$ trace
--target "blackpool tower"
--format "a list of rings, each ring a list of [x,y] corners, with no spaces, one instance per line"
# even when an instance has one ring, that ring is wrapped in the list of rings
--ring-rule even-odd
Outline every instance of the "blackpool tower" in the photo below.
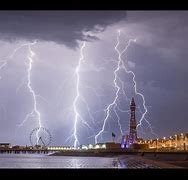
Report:
[[[136,129],[137,125],[135,115],[136,105],[134,101],[134,98],[132,98],[130,106],[131,113],[130,122],[129,126],[130,124],[129,136],[129,140],[130,144],[134,144],[136,139],[137,139],[137,131]]]
[[[130,103],[130,108],[131,112],[129,127],[129,134],[127,135],[123,135],[122,138],[121,147],[124,148],[129,148],[131,144],[135,144],[137,139],[137,132],[136,128],[137,126],[135,114],[136,106],[133,96]]]

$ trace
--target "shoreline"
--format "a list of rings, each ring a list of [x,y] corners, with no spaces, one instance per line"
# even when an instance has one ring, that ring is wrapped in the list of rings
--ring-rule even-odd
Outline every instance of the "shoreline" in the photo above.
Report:
[[[188,161],[187,159],[188,153],[165,153],[167,154],[161,153],[144,153],[144,154],[139,152],[125,153],[104,152],[93,152],[89,151],[91,152],[58,152],[48,155],[51,156],[66,156],[85,157],[107,157],[118,158],[118,160],[122,167],[125,166],[127,167],[127,163],[131,164],[132,162],[137,163],[145,164],[149,164],[154,167],[152,168],[171,169],[181,169],[188,168]]]
[[[105,167],[107,168],[126,169],[187,169],[188,167],[188,162],[187,160],[183,161],[169,161],[162,159],[158,159],[154,157],[146,157],[138,155],[128,154],[119,155],[117,154],[99,154],[97,155],[93,154],[92,156],[87,153],[88,154],[84,156],[79,154],[80,155],[70,155],[65,155],[61,153],[55,154],[57,155],[51,154],[53,155],[49,155],[45,154],[46,158],[38,156],[41,158],[45,160],[48,157],[52,157],[48,160],[50,160],[50,162],[54,162],[54,158],[57,162],[62,162],[64,161],[60,161],[65,158],[66,161],[71,161],[70,162],[75,159],[79,162],[82,162],[80,167],[76,167],[79,168],[91,168],[86,165],[88,161],[89,162],[96,163],[97,159],[100,163],[102,161],[106,162],[108,161],[112,163],[109,167]],[[104,167],[97,167],[96,164],[94,168],[106,168]],[[68,167],[63,167],[64,168],[70,168]],[[58,168],[62,168],[62,167],[58,167]],[[33,159],[36,160],[36,158]],[[42,167],[45,168],[45,167],[46,166]]]

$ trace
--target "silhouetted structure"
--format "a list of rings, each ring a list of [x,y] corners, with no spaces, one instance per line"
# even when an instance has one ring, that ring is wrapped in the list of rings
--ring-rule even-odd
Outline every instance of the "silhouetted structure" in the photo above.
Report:
[[[137,126],[135,113],[136,107],[136,106],[133,96],[130,104],[130,106],[131,114],[129,128],[130,128],[129,131],[129,135],[123,135],[122,138],[121,147],[123,148],[127,148],[125,147],[129,148],[130,146],[131,145],[135,143],[137,139],[137,132],[136,128]]]
[[[134,98],[132,98],[130,106],[131,113],[130,124],[129,139],[130,144],[134,144],[136,139],[137,139],[137,131],[136,129],[137,125],[135,115],[136,105],[134,101]]]
[[[9,143],[0,143],[0,148],[10,148],[11,146],[11,144]]]

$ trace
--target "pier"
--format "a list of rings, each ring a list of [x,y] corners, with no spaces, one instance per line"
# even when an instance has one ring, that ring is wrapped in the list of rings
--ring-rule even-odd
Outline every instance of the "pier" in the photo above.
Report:
[[[51,151],[47,149],[0,149],[0,154],[47,154],[57,152],[53,150],[54,151]]]

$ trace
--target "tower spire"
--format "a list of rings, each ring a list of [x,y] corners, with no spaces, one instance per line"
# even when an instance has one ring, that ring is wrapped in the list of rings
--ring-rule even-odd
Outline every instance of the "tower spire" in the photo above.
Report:
[[[134,97],[132,97],[131,102],[131,106],[137,106],[135,104]]]
[[[124,135],[122,136],[121,147],[124,148],[128,147],[129,148],[131,144],[134,144],[137,139],[137,131],[136,129],[137,125],[135,115],[136,106],[135,101],[133,96],[132,96],[130,104],[130,108],[131,112],[129,127],[130,128],[129,133],[129,135]]]
[[[134,99],[134,97],[132,97],[130,105],[131,114],[130,121],[130,127],[129,138],[130,144],[136,143],[135,142],[135,141],[137,138],[137,132],[136,128],[137,126],[135,114],[136,106]]]

